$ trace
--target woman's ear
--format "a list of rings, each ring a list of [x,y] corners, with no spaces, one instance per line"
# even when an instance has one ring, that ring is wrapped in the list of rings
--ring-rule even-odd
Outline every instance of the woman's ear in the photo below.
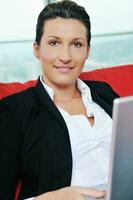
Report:
[[[39,57],[39,46],[35,41],[33,44],[33,48],[34,56],[39,59],[40,55]]]

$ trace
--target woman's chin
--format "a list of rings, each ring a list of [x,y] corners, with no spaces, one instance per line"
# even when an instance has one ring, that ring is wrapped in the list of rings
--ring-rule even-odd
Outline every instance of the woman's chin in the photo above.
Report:
[[[55,85],[57,85],[61,87],[65,87],[75,84],[76,80],[77,79],[67,79],[63,78],[65,79],[57,79],[59,80],[55,81]]]

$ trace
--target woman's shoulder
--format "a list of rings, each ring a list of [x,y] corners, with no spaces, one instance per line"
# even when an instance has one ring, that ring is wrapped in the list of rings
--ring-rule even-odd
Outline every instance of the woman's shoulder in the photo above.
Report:
[[[85,80],[84,82],[91,88],[95,88],[104,87],[110,89],[112,89],[110,85],[106,82],[94,80]]]
[[[97,81],[85,81],[85,82],[89,87],[92,92],[95,92],[100,95],[101,94],[102,95],[103,94],[111,96],[119,97],[119,96],[114,90],[107,82]]]
[[[34,93],[33,95],[34,91],[33,87],[29,87],[29,88],[22,91],[17,92],[9,95],[0,100],[0,102],[10,101],[8,102],[13,101],[15,101],[13,100],[18,101],[22,98],[25,98],[23,99],[28,98],[29,98],[29,97],[34,95]]]
[[[23,91],[19,92],[16,93],[3,98],[4,99],[0,100],[0,111],[3,110],[7,109],[12,111],[14,112],[18,112],[23,111],[29,108],[35,104],[35,95],[34,88],[32,87],[29,88]]]

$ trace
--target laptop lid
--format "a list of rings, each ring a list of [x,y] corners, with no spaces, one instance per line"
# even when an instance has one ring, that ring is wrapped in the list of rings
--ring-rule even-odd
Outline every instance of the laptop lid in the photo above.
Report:
[[[113,120],[112,139],[111,151],[110,160],[109,181],[108,187],[107,200],[133,200],[133,96],[129,96],[131,97],[127,97],[119,98],[114,100],[113,115]]]

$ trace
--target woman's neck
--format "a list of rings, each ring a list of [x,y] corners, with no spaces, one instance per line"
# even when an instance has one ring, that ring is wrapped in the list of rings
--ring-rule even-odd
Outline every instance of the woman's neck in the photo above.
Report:
[[[79,91],[76,86],[77,85],[72,86],[72,85],[67,87],[61,88],[60,87],[55,89],[54,90],[54,101],[57,102],[68,102],[76,98],[79,98],[81,96]]]
[[[45,84],[46,84],[54,90],[54,99],[52,100],[57,101],[63,101],[61,102],[65,101],[64,102],[66,101],[67,102],[75,98],[79,98],[81,96],[76,84],[76,80],[74,83],[67,85],[54,84],[50,83],[43,77],[43,80]]]
[[[43,75],[42,79],[44,82],[46,84],[54,90],[54,99],[52,99],[56,102],[66,102],[70,101],[75,98],[79,98],[81,96],[76,84],[76,80],[74,83],[66,85],[54,84],[50,83]]]

